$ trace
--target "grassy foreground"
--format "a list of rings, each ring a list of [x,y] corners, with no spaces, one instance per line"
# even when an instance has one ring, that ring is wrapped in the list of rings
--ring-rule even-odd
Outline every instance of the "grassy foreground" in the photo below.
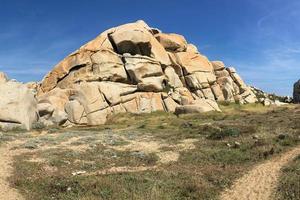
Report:
[[[15,158],[14,168],[15,172],[10,181],[13,186],[20,190],[28,200],[45,200],[58,199],[62,200],[135,199],[161,199],[165,200],[200,199],[217,199],[220,192],[231,185],[233,181],[247,171],[250,167],[290,148],[299,143],[300,129],[300,107],[291,106],[285,107],[264,107],[255,104],[246,106],[232,105],[222,106],[223,113],[210,112],[211,113],[176,116],[169,113],[157,113],[137,115],[131,114],[123,114],[112,117],[106,125],[95,127],[81,127],[66,129],[53,128],[46,130],[37,130],[33,132],[24,134],[18,133],[11,136],[14,141],[20,139],[21,143],[16,149],[19,153]]]
[[[289,165],[282,169],[282,174],[280,178],[279,185],[277,189],[277,192],[278,200],[300,200],[300,154],[297,158],[292,161]]]

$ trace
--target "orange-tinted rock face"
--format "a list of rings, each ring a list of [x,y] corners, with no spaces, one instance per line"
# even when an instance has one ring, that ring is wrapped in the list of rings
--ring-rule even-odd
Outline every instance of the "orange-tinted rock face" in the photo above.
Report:
[[[121,112],[132,112],[137,113],[161,110],[174,112],[178,106],[180,112],[204,112],[212,110],[219,110],[217,101],[238,101],[242,103],[256,101],[248,87],[233,68],[226,68],[223,62],[219,61],[210,62],[207,57],[199,53],[195,46],[187,42],[183,36],[176,34],[167,34],[150,27],[143,21],[127,24],[107,30],[91,41],[81,47],[58,64],[44,78],[39,88],[38,98],[42,99],[47,96],[51,99],[60,99],[52,97],[58,95],[58,91],[67,95],[67,101],[64,97],[61,103],[53,102],[54,111],[51,113],[59,113],[60,116],[68,116],[67,123],[76,124],[89,124],[93,125],[104,123],[109,115]],[[66,106],[61,109],[61,105]],[[66,112],[64,115],[60,112]]]
[[[187,47],[187,43],[184,37],[180,35],[176,34],[172,34],[158,33],[160,34],[156,34],[155,37],[167,51],[180,52],[186,51]]]

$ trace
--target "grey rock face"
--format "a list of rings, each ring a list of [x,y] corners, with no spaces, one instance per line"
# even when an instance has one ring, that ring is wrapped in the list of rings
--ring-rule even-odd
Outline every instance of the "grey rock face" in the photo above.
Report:
[[[296,103],[300,103],[300,80],[299,80],[294,84],[293,93],[293,102]]]

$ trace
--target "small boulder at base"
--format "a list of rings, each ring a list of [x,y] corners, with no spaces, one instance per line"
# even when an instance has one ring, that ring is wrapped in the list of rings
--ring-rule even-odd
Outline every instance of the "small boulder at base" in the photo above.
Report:
[[[23,84],[18,82],[12,81],[7,81],[7,82],[0,84],[0,122],[10,123],[14,123],[23,125],[27,130],[31,129],[33,124],[38,120],[37,106],[37,102],[35,98],[34,93]]]
[[[212,101],[203,99],[198,99],[200,100],[196,100],[190,104],[176,107],[175,112],[176,115],[184,114],[197,113],[201,113],[213,111],[220,111],[218,104]]]

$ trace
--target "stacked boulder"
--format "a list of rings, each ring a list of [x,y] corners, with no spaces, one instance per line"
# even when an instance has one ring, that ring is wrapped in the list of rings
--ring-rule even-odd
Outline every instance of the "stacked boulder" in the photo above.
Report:
[[[218,61],[210,62],[204,55],[200,54],[195,46],[187,43],[183,36],[176,34],[166,34],[154,28],[150,28],[143,20],[123,25],[106,31],[68,56],[58,64],[45,76],[38,89],[38,107],[41,120],[47,125],[55,124],[64,125],[82,124],[93,125],[103,124],[109,115],[126,112],[135,113],[147,113],[155,111],[161,111],[183,113],[197,112],[220,111],[217,102],[224,101],[243,103],[253,103],[258,101],[250,88],[243,81],[233,68],[226,68],[222,62]]]
[[[24,84],[17,82],[13,80],[9,80],[5,74],[1,72],[0,75],[0,127],[5,130],[9,130],[17,128],[24,128],[28,130],[32,128],[33,124],[38,120],[37,106],[37,102],[36,100],[34,91],[29,88]]]
[[[210,63],[212,63],[216,77],[218,87],[221,88],[222,94],[221,92],[220,97],[215,100],[225,101],[224,100],[231,102],[237,102],[241,104],[250,103],[255,103],[257,100],[256,96],[253,92],[249,86],[247,86],[241,78],[233,67],[226,68],[223,62],[219,61],[214,61]]]
[[[264,105],[265,106],[272,106],[272,105],[276,106],[280,106],[288,104],[293,102],[293,99],[289,96],[280,96],[275,94],[271,94],[267,93],[260,89],[256,87],[251,86],[251,89],[256,96],[258,100],[258,103],[260,103]]]

